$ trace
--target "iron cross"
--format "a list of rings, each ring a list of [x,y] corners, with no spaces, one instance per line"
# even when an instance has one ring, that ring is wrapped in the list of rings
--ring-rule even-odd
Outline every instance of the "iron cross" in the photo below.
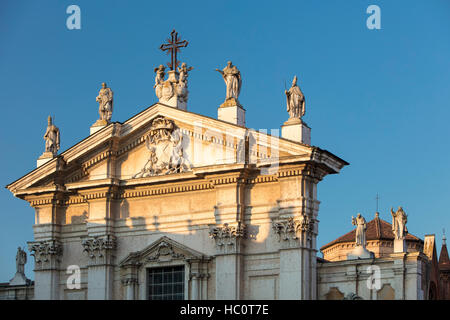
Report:
[[[160,47],[161,50],[164,51],[168,50],[167,54],[171,53],[171,62],[167,64],[171,70],[175,70],[178,66],[179,62],[177,60],[177,54],[180,50],[180,48],[185,47],[187,47],[188,43],[188,41],[184,40],[180,41],[178,37],[178,33],[174,29],[171,33],[171,38],[167,39],[168,44],[162,44]]]

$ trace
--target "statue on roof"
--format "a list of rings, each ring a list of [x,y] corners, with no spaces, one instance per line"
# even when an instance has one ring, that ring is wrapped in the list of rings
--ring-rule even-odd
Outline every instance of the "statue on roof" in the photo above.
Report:
[[[24,275],[24,265],[26,264],[27,260],[27,256],[26,252],[19,247],[18,248],[16,256],[16,272],[20,274]]]
[[[160,65],[159,67],[154,69],[154,70],[156,74],[155,79],[155,83],[153,87],[155,89],[155,93],[159,100],[161,98],[162,94],[162,89],[164,81],[165,73],[165,69],[164,65]]]
[[[103,81],[102,86],[102,87],[99,92],[98,96],[96,97],[96,101],[99,102],[99,108],[100,120],[103,120],[108,122],[111,120],[113,109],[113,92]]]
[[[236,66],[232,65],[232,61],[228,61],[226,67],[222,70],[216,69],[222,76],[226,85],[226,96],[225,101],[230,99],[234,99],[237,104],[242,84],[242,80],[240,72]]]
[[[290,90],[285,90],[287,101],[287,110],[291,119],[300,119],[304,116],[305,112],[305,98],[302,92],[298,86],[297,83],[298,78],[295,75]]]
[[[405,238],[408,231],[406,226],[407,220],[407,216],[401,206],[400,206],[396,212],[395,213],[391,207],[392,223],[392,230],[396,239],[403,239]]]
[[[44,136],[45,144],[45,152],[51,152],[53,156],[56,155],[60,147],[60,133],[59,128],[56,127],[52,122],[52,118],[50,115],[48,118],[48,125]]]
[[[366,244],[366,237],[365,233],[367,228],[367,224],[366,221],[363,216],[359,213],[358,213],[356,218],[352,216],[352,224],[357,226],[356,227],[356,236],[355,238],[356,246],[361,246],[365,248]]]

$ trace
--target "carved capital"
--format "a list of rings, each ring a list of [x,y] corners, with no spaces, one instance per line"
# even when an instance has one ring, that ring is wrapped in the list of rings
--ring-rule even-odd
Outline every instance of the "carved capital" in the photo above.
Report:
[[[84,249],[83,252],[85,252],[89,255],[91,265],[94,264],[102,264],[109,263],[111,259],[112,253],[116,248],[117,246],[117,241],[115,236],[107,234],[109,235],[96,236],[87,238],[82,241],[82,245]]]
[[[246,227],[243,223],[239,222],[235,225],[230,225],[226,223],[221,226],[216,226],[211,228],[209,234],[210,237],[215,240],[217,247],[222,250],[227,251],[230,249],[238,249],[240,239],[244,238],[246,233]]]
[[[60,261],[62,254],[62,244],[57,240],[51,240],[31,242],[28,242],[28,248],[32,255],[35,259],[35,265],[36,269],[55,268]]]
[[[278,219],[273,221],[272,226],[276,234],[278,235],[279,241],[283,241],[296,240],[300,239],[300,235],[302,232],[307,234],[309,236],[314,233],[315,225],[314,220],[309,217],[310,216],[302,215],[298,217],[293,217],[285,219]]]

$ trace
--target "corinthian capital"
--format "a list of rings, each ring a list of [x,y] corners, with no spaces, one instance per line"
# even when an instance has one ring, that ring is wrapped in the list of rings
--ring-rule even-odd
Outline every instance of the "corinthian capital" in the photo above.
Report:
[[[278,236],[280,241],[295,240],[299,239],[299,236],[301,232],[311,233],[314,232],[314,221],[310,217],[305,215],[302,215],[298,217],[293,217],[285,219],[278,219],[272,222],[272,226],[275,232]]]
[[[236,239],[244,237],[245,230],[245,226],[239,222],[237,225],[230,226],[227,222],[221,226],[216,226],[211,228],[209,234],[211,238],[215,240],[218,246],[229,245],[233,245]]]
[[[35,259],[35,263],[37,268],[42,268],[49,263],[49,266],[53,266],[55,262],[59,262],[59,259],[62,255],[62,244],[58,240],[52,239],[54,240],[38,241],[32,242],[28,242],[28,248],[32,255]]]
[[[95,264],[106,263],[110,262],[111,253],[117,246],[117,241],[115,236],[107,234],[108,235],[97,236],[86,238],[82,241],[82,245],[84,249],[83,252],[86,252],[91,259],[91,263]]]

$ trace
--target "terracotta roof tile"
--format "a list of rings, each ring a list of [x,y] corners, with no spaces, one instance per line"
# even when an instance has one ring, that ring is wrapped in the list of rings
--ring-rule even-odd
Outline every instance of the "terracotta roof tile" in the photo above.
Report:
[[[380,217],[376,217],[367,223],[366,236],[366,240],[394,240],[394,235],[391,224],[379,218]],[[355,242],[356,229],[353,230],[338,238],[325,245],[320,248],[321,251],[333,245],[338,243],[351,242]],[[409,233],[405,236],[407,241],[412,241],[423,242],[421,239]]]

